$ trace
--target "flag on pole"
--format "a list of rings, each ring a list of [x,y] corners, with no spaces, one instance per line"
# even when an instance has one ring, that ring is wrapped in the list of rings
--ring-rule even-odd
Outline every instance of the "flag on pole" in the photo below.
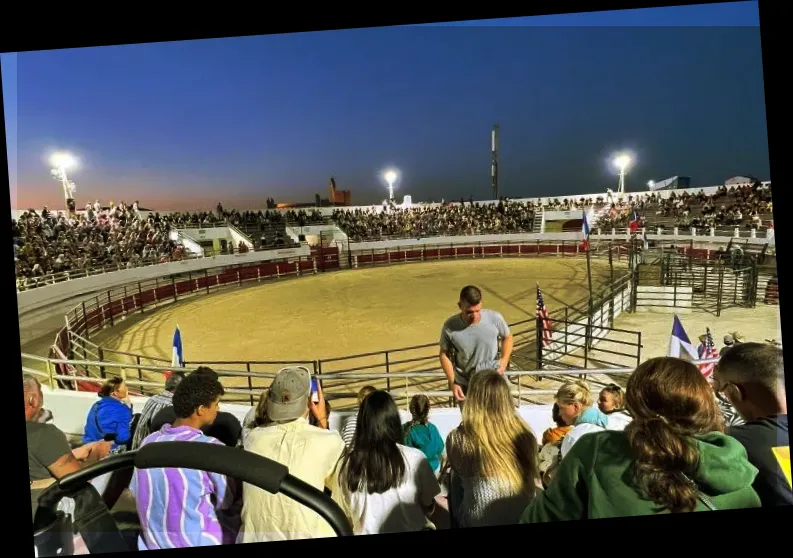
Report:
[[[586,210],[582,210],[582,220],[583,222],[582,227],[582,231],[584,238],[582,244],[582,251],[588,251],[589,247],[588,239],[590,232],[590,228],[586,213]]]
[[[552,329],[551,322],[547,308],[544,303],[544,302],[539,284],[537,282],[537,306],[536,315],[541,320],[542,328],[543,346],[547,346],[552,344]]]
[[[704,349],[700,357],[701,360],[719,359],[719,352],[716,350],[710,329],[706,327],[706,337],[704,345]],[[715,363],[705,363],[700,365],[699,366],[700,370],[707,379],[711,378],[715,367]]]
[[[669,344],[668,357],[674,357],[692,361],[698,360],[698,351],[691,343],[689,338],[683,327],[679,317],[675,315]]]
[[[183,350],[181,336],[179,327],[177,325],[174,332],[173,341],[173,346],[172,359],[171,366],[181,368],[185,367],[184,366]]]

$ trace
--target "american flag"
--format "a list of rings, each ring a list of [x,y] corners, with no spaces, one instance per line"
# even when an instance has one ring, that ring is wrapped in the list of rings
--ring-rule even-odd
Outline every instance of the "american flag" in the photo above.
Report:
[[[540,288],[538,283],[537,288],[537,318],[542,319],[542,324],[543,346],[547,346],[551,344],[553,340],[552,337],[551,322],[548,311],[545,305]]]
[[[702,360],[715,359],[719,358],[719,352],[716,350],[710,329],[706,327],[706,338],[702,352],[700,357]],[[700,370],[706,378],[710,379],[713,373],[715,367],[715,363],[707,363],[699,365]]]

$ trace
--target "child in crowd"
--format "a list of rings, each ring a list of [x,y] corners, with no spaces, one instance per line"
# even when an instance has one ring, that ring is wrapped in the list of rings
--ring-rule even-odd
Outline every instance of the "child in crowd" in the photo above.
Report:
[[[437,475],[440,470],[441,458],[444,451],[444,442],[436,426],[429,421],[428,417],[431,406],[428,397],[422,394],[416,394],[411,400],[409,407],[412,417],[410,421],[403,426],[404,438],[404,445],[410,447],[421,450],[426,457],[431,468]]]
[[[606,428],[609,430],[624,430],[625,426],[630,422],[631,418],[625,409],[624,400],[624,390],[619,386],[615,384],[610,384],[601,390],[598,400],[598,407],[600,411],[608,417],[608,424]]]
[[[546,430],[543,434],[541,447],[539,455],[539,470],[543,487],[547,487],[548,483],[552,480],[554,473],[560,462],[560,453],[561,443],[567,433],[572,430],[573,426],[567,425],[560,413],[560,409],[558,403],[554,403],[552,410],[552,417],[557,426]]]
[[[558,403],[554,403],[552,410],[552,416],[553,420],[557,426],[554,428],[549,428],[543,433],[542,440],[542,446],[549,444],[555,444],[561,440],[572,428],[572,426],[567,425],[561,417]]]

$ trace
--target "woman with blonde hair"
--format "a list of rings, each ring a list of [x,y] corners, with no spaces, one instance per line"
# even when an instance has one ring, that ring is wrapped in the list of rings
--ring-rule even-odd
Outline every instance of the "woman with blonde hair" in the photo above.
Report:
[[[696,366],[681,359],[661,357],[646,361],[635,370],[627,384],[626,405],[634,420],[622,431],[605,431],[588,435],[580,439],[561,462],[553,481],[525,510],[520,523],[530,523],[714,510],[760,507],[760,500],[751,486],[758,472],[748,461],[746,452],[738,441],[724,434],[724,422],[707,381]]]
[[[452,470],[452,487],[450,493],[451,512],[457,527],[469,527],[515,524],[528,503],[534,498],[539,486],[538,447],[535,435],[516,411],[508,382],[495,370],[477,372],[471,379],[466,396],[466,404],[462,410],[462,424],[449,434],[446,442],[448,459]]]
[[[593,406],[594,402],[588,384],[583,381],[574,381],[563,384],[556,393],[556,402],[559,407],[559,413],[562,420],[566,424],[573,427],[565,436],[561,445],[561,459],[565,456],[576,442],[583,436],[590,433],[603,431],[608,425],[608,417],[597,408]]]

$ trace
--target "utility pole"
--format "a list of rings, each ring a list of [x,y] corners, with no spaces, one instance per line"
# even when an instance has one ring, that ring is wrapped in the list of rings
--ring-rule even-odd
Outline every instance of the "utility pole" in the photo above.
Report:
[[[497,200],[499,197],[498,174],[498,163],[499,125],[495,124],[491,133],[491,175],[493,194],[493,199]]]

